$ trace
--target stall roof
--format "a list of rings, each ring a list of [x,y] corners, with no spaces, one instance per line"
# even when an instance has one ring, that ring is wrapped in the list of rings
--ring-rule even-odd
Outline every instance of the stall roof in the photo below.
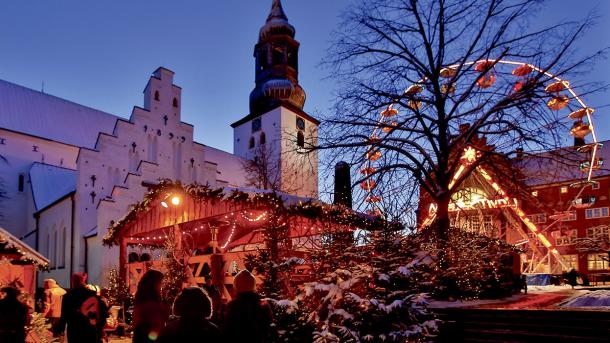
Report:
[[[22,254],[21,260],[30,261],[40,267],[44,267],[48,266],[49,260],[24,242],[20,240],[4,229],[0,226],[0,255],[2,255],[5,251],[13,249]]]

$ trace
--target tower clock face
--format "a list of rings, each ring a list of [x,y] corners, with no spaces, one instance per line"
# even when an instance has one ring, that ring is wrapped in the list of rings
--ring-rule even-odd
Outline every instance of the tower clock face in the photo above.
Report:
[[[297,117],[296,121],[296,125],[299,130],[304,130],[305,128],[305,123],[303,119],[298,117]]]

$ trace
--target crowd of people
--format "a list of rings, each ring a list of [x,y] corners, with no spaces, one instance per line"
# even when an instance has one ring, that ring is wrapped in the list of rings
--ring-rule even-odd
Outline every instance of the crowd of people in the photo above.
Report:
[[[270,306],[256,293],[256,278],[246,270],[239,272],[234,279],[234,295],[232,300],[225,304],[218,289],[207,278],[204,287],[192,286],[182,289],[172,304],[168,304],[162,299],[161,290],[164,276],[162,272],[150,269],[146,272],[138,283],[134,301],[132,329],[134,343],[165,342],[243,342],[262,343],[267,341],[272,323],[272,312]],[[71,277],[71,290],[65,291],[52,279],[44,280],[44,301],[41,307],[41,315],[47,319],[50,329],[49,335],[66,338],[68,343],[101,343],[108,340],[105,334],[109,327],[109,304],[105,297],[94,287],[87,285],[87,275],[83,273],[76,273]],[[26,327],[28,323],[28,314],[34,310],[19,298],[19,291],[13,287],[4,287],[0,301],[0,343],[21,343],[26,341]]]

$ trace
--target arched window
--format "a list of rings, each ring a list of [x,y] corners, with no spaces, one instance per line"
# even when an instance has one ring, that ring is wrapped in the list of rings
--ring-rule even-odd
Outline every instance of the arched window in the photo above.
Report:
[[[154,94],[154,99],[155,101],[159,101],[159,93],[157,89]]]
[[[173,100],[173,104],[172,102],[173,107],[177,108],[178,106],[178,102],[177,98],[174,97]]]
[[[297,134],[297,145],[300,147],[304,147],[305,144],[305,140],[303,132],[299,131]]]
[[[255,144],[255,140],[253,136],[251,136],[249,140],[249,147],[250,149],[254,148]]]
[[[261,132],[259,140],[259,145],[262,145],[266,144],[266,136],[264,132]]]

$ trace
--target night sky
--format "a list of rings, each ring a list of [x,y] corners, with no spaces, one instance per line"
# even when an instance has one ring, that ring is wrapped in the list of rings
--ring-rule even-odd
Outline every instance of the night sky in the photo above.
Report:
[[[62,0],[56,1],[23,1],[1,1],[0,6],[0,78],[15,83],[38,90],[44,85],[45,92],[123,117],[129,117],[133,105],[142,106],[142,92],[150,74],[161,65],[175,71],[175,83],[182,87],[182,120],[195,125],[195,139],[200,142],[232,152],[232,131],[229,124],[248,114],[248,96],[254,85],[254,69],[253,48],[270,8],[271,0],[221,0],[159,1],[155,0],[105,1]],[[307,93],[305,110],[315,116],[328,110],[332,105],[333,83],[319,64],[329,46],[332,31],[337,28],[340,12],[351,2],[347,0],[284,0],[283,5],[290,22],[297,30],[296,39],[301,42],[300,59],[300,82]],[[610,46],[610,1],[596,0],[550,0],[536,25],[581,18],[592,10],[603,17],[579,42],[579,53],[585,54],[596,48]],[[584,98],[587,105],[598,108],[596,119],[600,138],[610,139],[610,106],[599,108],[610,103],[609,91]],[[589,80],[610,82],[610,61],[605,59],[591,69]]]

